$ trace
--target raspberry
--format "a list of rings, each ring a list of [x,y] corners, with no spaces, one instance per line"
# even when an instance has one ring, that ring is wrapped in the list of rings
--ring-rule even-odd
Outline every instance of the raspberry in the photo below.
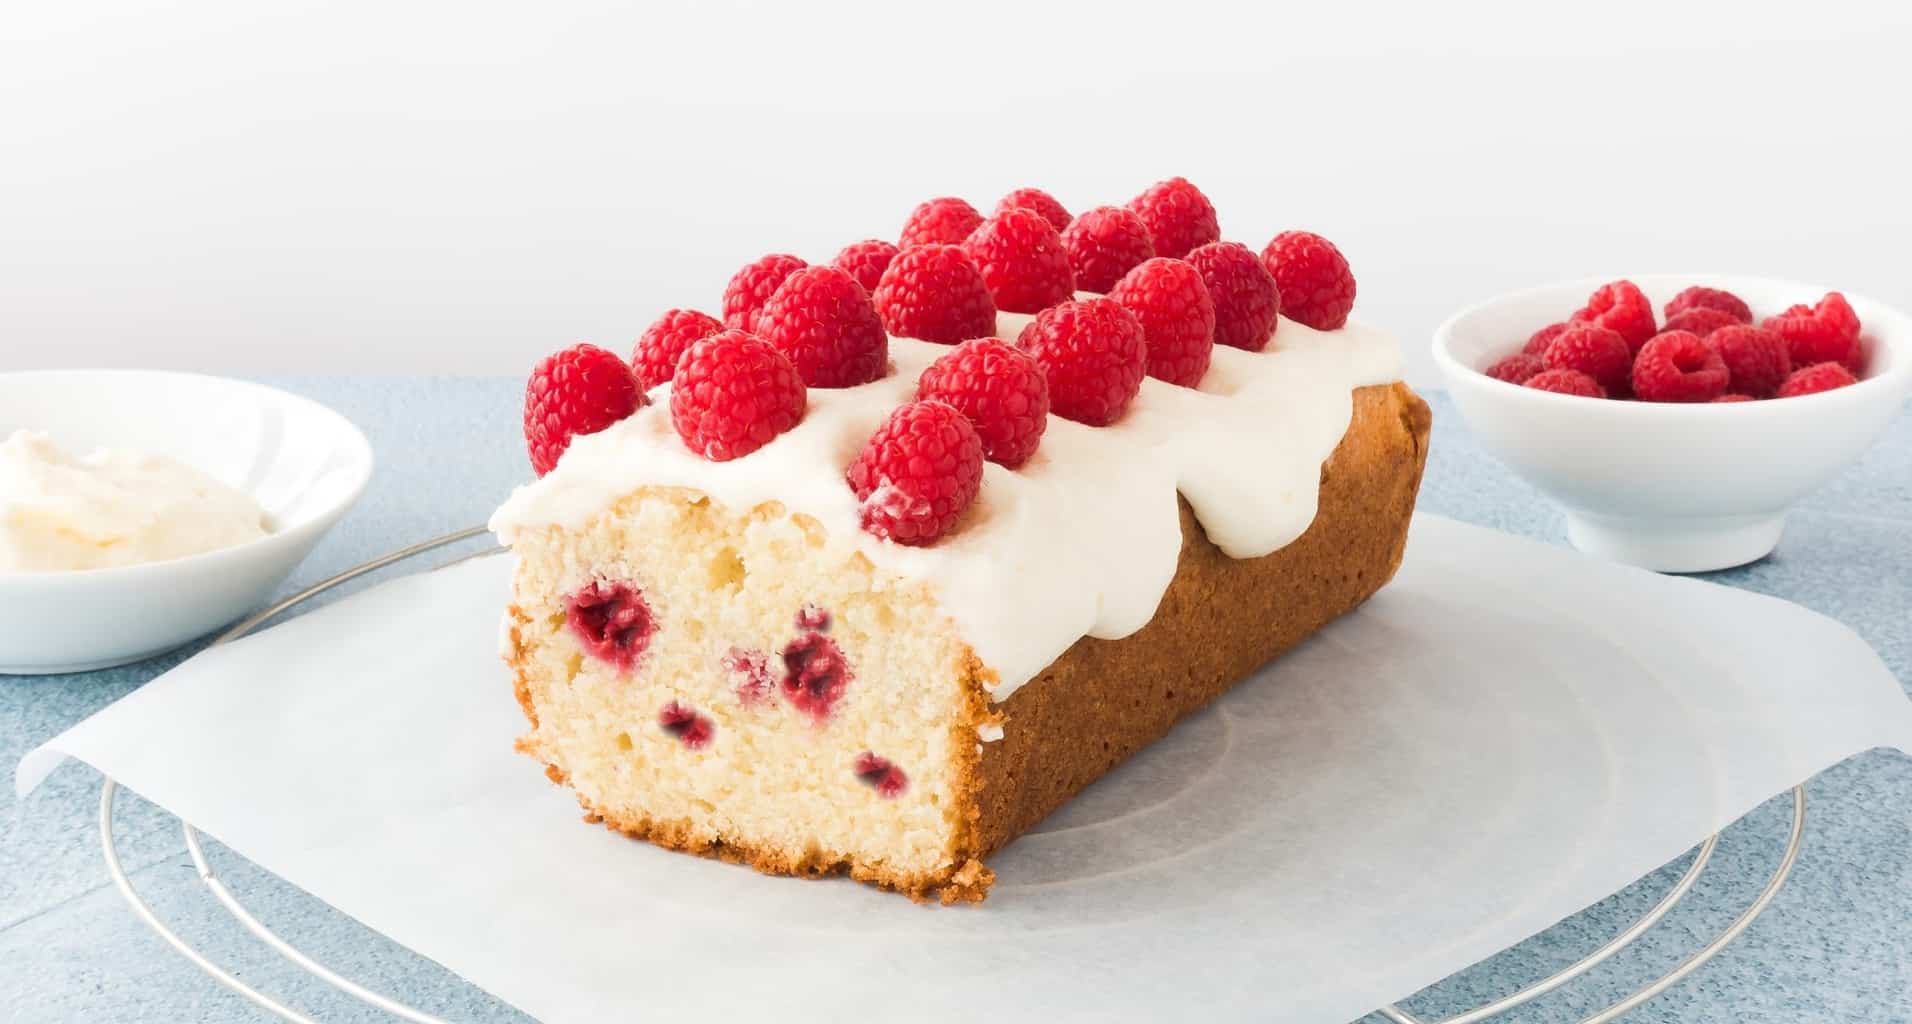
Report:
[[[888,331],[894,335],[947,344],[994,334],[997,311],[981,273],[958,245],[925,245],[901,251],[886,270],[873,296],[874,306]]]
[[[1286,231],[1274,237],[1262,251],[1262,258],[1275,281],[1280,297],[1281,312],[1291,319],[1317,330],[1335,330],[1344,326],[1355,301],[1356,283],[1347,261],[1333,244],[1321,236],[1305,231]]]
[[[1495,363],[1484,371],[1488,377],[1514,384],[1520,384],[1545,370],[1545,364],[1540,357],[1521,352],[1509,356]]]
[[[1071,223],[1071,217],[1064,206],[1052,196],[1040,189],[1023,188],[1012,191],[1001,200],[994,211],[998,214],[1010,209],[1025,209],[1038,213],[1059,233]]]
[[[1753,397],[1742,393],[1725,393],[1711,400],[1712,404],[1725,403],[1749,402],[1755,400]]]
[[[1787,344],[1783,338],[1769,331],[1746,324],[1735,324],[1717,330],[1705,337],[1708,344],[1718,352],[1729,372],[1728,390],[1760,398],[1771,396],[1792,371]]]
[[[853,763],[853,772],[860,781],[874,789],[883,798],[893,798],[902,794],[907,788],[907,776],[889,760],[866,750],[857,756]]]
[[[772,685],[767,656],[763,650],[731,647],[722,660],[723,667],[734,677],[733,690],[739,702],[747,707],[761,704],[770,694]]]
[[[1826,391],[1855,384],[1857,378],[1842,365],[1836,362],[1826,362],[1813,365],[1794,371],[1777,390],[1777,397],[1786,398]]]
[[[1642,401],[1672,402],[1708,402],[1726,392],[1730,374],[1719,353],[1698,336],[1686,331],[1668,331],[1657,335],[1641,348],[1633,364],[1631,379],[1634,395]]]
[[[1571,326],[1571,322],[1559,322],[1542,328],[1530,336],[1521,351],[1526,354],[1544,357],[1546,351],[1554,339]]]
[[[1192,388],[1199,384],[1211,361],[1216,321],[1215,306],[1200,272],[1187,261],[1155,257],[1132,269],[1108,295],[1125,308],[1142,324],[1145,341],[1147,375],[1169,383]]]
[[[1127,204],[1148,230],[1156,255],[1182,259],[1194,248],[1219,240],[1220,234],[1215,209],[1206,196],[1184,178],[1174,177],[1153,185]]]
[[[1548,347],[1543,361],[1547,369],[1572,369],[1588,375],[1609,391],[1625,388],[1632,357],[1627,344],[1617,332],[1591,323],[1578,323],[1560,333]]]
[[[1565,369],[1554,369],[1544,371],[1526,380],[1521,386],[1561,394],[1595,398],[1606,398],[1606,390],[1591,377],[1578,371]]]
[[[1682,291],[1664,306],[1664,315],[1668,322],[1686,311],[1704,308],[1722,312],[1732,317],[1735,322],[1744,324],[1753,322],[1751,310],[1745,302],[1728,291],[1700,286],[1693,286]]]
[[[903,249],[924,245],[959,245],[982,221],[982,217],[967,201],[954,197],[940,197],[920,203],[908,217],[901,233],[898,245]]]
[[[1075,276],[1077,289],[1106,294],[1129,270],[1155,255],[1148,230],[1136,214],[1125,208],[1105,206],[1092,209],[1076,217],[1061,234]]]
[[[997,338],[968,340],[934,362],[920,376],[916,399],[944,402],[967,417],[979,435],[985,459],[1011,469],[1019,468],[1036,450],[1046,426],[1050,403],[1047,384],[1041,367],[1029,355]]]
[[[685,353],[671,382],[670,409],[672,424],[689,449],[711,461],[728,461],[751,453],[801,421],[806,407],[806,391],[794,364],[772,346],[748,332],[729,330],[694,344]]]
[[[987,219],[963,242],[963,249],[978,267],[998,310],[1032,314],[1073,296],[1074,280],[1068,257],[1057,231],[1039,212],[1013,207]]]
[[[851,387],[877,380],[885,374],[888,361],[888,338],[867,292],[845,271],[833,266],[806,267],[791,273],[757,315],[757,335],[791,360],[806,386],[822,388]]]
[[[833,259],[831,264],[848,273],[868,292],[874,292],[882,274],[898,251],[897,246],[883,240],[870,239],[846,245]]]
[[[1861,367],[1861,352],[1858,342],[1861,324],[1842,294],[1831,291],[1815,306],[1796,305],[1775,316],[1766,318],[1762,326],[1784,338],[1788,343],[1790,359],[1795,367],[1803,367],[1822,362],[1838,362],[1856,373]]]
[[[1145,337],[1141,323],[1119,303],[1106,297],[1060,304],[1041,313],[1022,331],[1017,344],[1044,369],[1053,413],[1092,426],[1104,426],[1119,420],[1139,391],[1146,366]]]
[[[1188,253],[1187,261],[1200,272],[1213,301],[1216,319],[1215,342],[1250,351],[1262,351],[1274,336],[1282,306],[1281,295],[1265,264],[1247,247],[1235,242],[1212,242]]]
[[[629,582],[599,579],[591,582],[567,597],[565,603],[566,625],[585,651],[625,672],[630,672],[646,650],[656,630],[656,619],[640,588]]]
[[[589,344],[579,344],[548,356],[535,367],[526,384],[523,424],[529,457],[535,473],[540,477],[550,472],[575,436],[595,433],[623,419],[649,402],[628,364],[609,351]]]
[[[784,646],[781,655],[785,670],[780,687],[786,698],[819,725],[826,721],[852,680],[850,669],[839,645],[827,635],[817,632],[804,632]]]
[[[1571,316],[1570,320],[1595,323],[1619,333],[1634,354],[1657,332],[1652,306],[1640,289],[1629,281],[1621,280],[1604,285],[1591,294],[1586,305]]]
[[[696,750],[707,746],[714,733],[714,725],[709,717],[674,699],[659,710],[658,720],[660,728],[666,733],[678,739],[689,749]]]
[[[770,254],[746,265],[734,274],[725,288],[722,304],[723,325],[733,330],[754,331],[756,314],[790,274],[808,265],[801,258],[785,254]]]
[[[639,387],[646,391],[672,378],[679,357],[692,343],[724,330],[722,323],[709,315],[693,310],[671,309],[653,322],[639,337],[634,347],[631,362]]]
[[[1668,317],[1661,328],[1661,332],[1679,330],[1695,334],[1703,338],[1722,328],[1741,325],[1747,323],[1734,317],[1731,313],[1713,307],[1693,306]]]
[[[953,406],[937,401],[918,401],[898,407],[879,426],[849,468],[846,479],[861,504],[862,527],[871,534],[905,545],[928,545],[954,529],[980,489],[984,459],[981,439],[967,418]]]

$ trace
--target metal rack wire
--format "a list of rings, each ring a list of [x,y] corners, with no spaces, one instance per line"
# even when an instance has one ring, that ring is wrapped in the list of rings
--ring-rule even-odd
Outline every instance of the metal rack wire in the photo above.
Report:
[[[1565,986],[1619,954],[1664,918],[1692,889],[1709,864],[1720,837],[1716,832],[1698,847],[1689,866],[1652,908],[1584,958],[1499,1000],[1438,1020],[1427,1020],[1391,1004],[1374,1011],[1395,1024],[1469,1024],[1494,1019]],[[356,983],[304,954],[257,919],[217,875],[205,853],[201,835],[190,822],[180,822],[185,845],[202,882],[227,912],[248,932],[286,960],[368,1006],[413,1024],[451,1024]],[[98,820],[106,868],[118,890],[142,921],[176,951],[223,986],[279,1018],[297,1024],[321,1024],[316,1019],[256,989],[210,959],[165,923],[135,889],[119,858],[113,828],[117,783],[108,777],[102,788]],[[1791,832],[1778,864],[1756,898],[1722,931],[1656,980],[1582,1020],[1580,1024],[1607,1024],[1662,994],[1701,967],[1738,938],[1775,897],[1789,875],[1801,851],[1805,822],[1805,795],[1802,787],[1793,787]],[[213,642],[214,646],[239,638],[282,613],[365,574],[486,533],[483,527],[473,527],[416,544],[354,567],[318,583],[231,627]],[[462,556],[445,565],[498,552],[496,547]]]

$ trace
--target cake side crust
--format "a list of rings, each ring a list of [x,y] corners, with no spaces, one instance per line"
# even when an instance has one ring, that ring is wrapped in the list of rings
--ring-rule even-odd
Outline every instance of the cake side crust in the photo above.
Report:
[[[1391,579],[1401,559],[1426,456],[1432,413],[1412,389],[1398,383],[1356,389],[1350,427],[1322,468],[1318,512],[1308,530],[1294,542],[1261,558],[1232,559],[1209,541],[1185,500],[1179,502],[1184,539],[1178,568],[1153,620],[1140,631],[1117,641],[1084,637],[997,709],[1006,721],[1003,739],[986,746],[968,790],[976,802],[975,831],[965,838],[965,852],[982,859],[1008,844],[1100,777],[1327,623],[1358,606]]]

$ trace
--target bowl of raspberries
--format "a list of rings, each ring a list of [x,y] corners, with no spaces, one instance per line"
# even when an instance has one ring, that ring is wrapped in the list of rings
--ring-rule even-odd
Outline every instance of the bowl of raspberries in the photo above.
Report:
[[[1863,297],[1799,282],[1723,275],[1647,275],[1618,280],[1582,280],[1516,292],[1462,310],[1437,329],[1432,352],[1461,414],[1483,446],[1564,508],[1570,542],[1589,553],[1663,572],[1700,572],[1737,566],[1767,556],[1779,542],[1787,508],[1858,458],[1899,412],[1912,388],[1912,318]]]

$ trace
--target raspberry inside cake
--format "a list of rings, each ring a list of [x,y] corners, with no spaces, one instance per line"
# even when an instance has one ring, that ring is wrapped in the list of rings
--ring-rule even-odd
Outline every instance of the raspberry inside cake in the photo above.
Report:
[[[1338,250],[1315,234],[1284,231],[1260,253],[1221,238],[1212,206],[1190,182],[1172,178],[1121,207],[1097,207],[1077,218],[1040,190],[1016,190],[987,218],[959,199],[933,199],[913,213],[900,247],[875,240],[850,245],[828,266],[772,253],[733,276],[717,316],[670,309],[640,336],[631,359],[585,344],[546,358],[527,384],[524,428],[537,481],[517,490],[490,523],[518,559],[502,648],[531,728],[518,745],[575,792],[589,819],[661,845],[794,875],[842,873],[923,899],[981,900],[994,879],[984,860],[1130,755],[1383,585],[1398,566],[1426,452],[1428,409],[1401,383],[1393,341],[1347,319],[1355,282]]]

